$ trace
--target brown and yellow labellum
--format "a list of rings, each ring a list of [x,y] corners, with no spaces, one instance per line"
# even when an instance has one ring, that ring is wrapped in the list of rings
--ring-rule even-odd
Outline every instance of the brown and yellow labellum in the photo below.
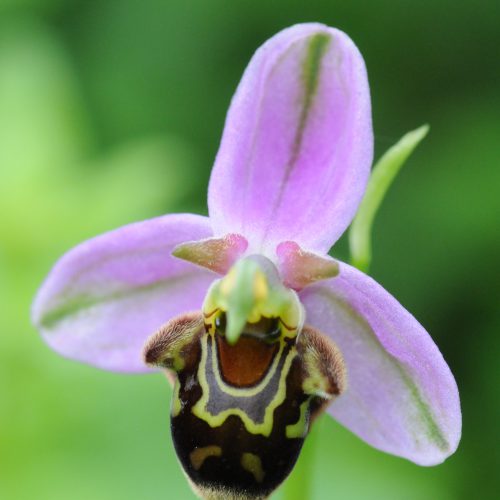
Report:
[[[280,334],[285,327],[279,318],[262,318],[256,323],[248,323],[235,345],[228,344],[225,337],[225,314],[214,310],[215,319],[207,320],[201,312],[186,314],[170,321],[148,340],[145,349],[145,359],[148,364],[165,368],[175,374],[174,392],[171,409],[171,431],[177,455],[196,493],[204,499],[263,499],[268,497],[290,473],[298,457],[312,420],[331,400],[343,391],[345,384],[344,364],[340,352],[330,340],[319,332],[307,326],[295,337]]]

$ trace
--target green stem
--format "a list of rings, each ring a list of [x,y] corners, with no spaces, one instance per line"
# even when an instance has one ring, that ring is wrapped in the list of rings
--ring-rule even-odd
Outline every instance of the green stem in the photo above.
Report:
[[[424,125],[419,128],[408,133],[382,156],[373,169],[365,194],[349,232],[349,240],[352,264],[363,272],[368,272],[371,261],[371,230],[374,218],[383,199],[392,182],[403,165],[415,148],[426,135],[429,129],[429,125]]]

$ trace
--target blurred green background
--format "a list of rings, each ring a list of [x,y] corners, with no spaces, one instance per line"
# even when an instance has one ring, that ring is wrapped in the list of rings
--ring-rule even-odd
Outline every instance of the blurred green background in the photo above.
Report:
[[[405,132],[427,121],[432,131],[403,170],[386,198],[375,224],[373,275],[429,329],[457,378],[463,404],[463,438],[459,451],[440,467],[422,468],[370,448],[330,419],[322,420],[315,449],[307,445],[313,499],[449,499],[494,498],[498,492],[499,397],[498,378],[500,312],[498,262],[500,247],[499,221],[500,67],[500,3],[491,1],[327,1],[306,3],[302,1],[68,0],[1,0],[0,7],[0,499],[193,499],[174,456],[168,428],[170,389],[162,376],[126,376],[103,372],[61,358],[47,348],[29,322],[29,308],[34,293],[55,260],[67,249],[87,238],[129,222],[173,211],[206,212],[206,186],[231,96],[253,51],[276,31],[300,21],[319,21],[341,28],[353,38],[365,56],[371,84],[377,157]],[[334,250],[334,255],[347,259],[345,237]],[[304,462],[295,474],[306,475]]]

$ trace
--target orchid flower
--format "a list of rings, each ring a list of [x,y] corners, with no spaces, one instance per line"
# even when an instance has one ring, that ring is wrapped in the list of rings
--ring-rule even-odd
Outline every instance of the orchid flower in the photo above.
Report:
[[[373,138],[369,87],[363,58],[349,37],[339,30],[318,24],[300,24],[284,30],[265,43],[255,54],[245,72],[230,107],[208,190],[209,217],[190,214],[172,214],[132,224],[82,243],[59,260],[40,289],[33,306],[33,320],[50,347],[62,355],[107,370],[138,373],[166,369],[175,386],[172,402],[171,428],[177,455],[196,491],[205,498],[265,498],[283,481],[293,466],[312,421],[323,410],[372,446],[422,465],[437,465],[456,450],[461,433],[461,414],[456,383],[444,359],[428,333],[402,305],[369,276],[326,254],[352,221],[366,189],[373,157]]]

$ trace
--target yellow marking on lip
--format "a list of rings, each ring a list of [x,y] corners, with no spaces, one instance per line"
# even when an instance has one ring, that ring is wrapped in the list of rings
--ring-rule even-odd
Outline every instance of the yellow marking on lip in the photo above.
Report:
[[[286,380],[293,360],[297,354],[296,348],[292,347],[286,357],[280,376],[276,393],[265,410],[263,423],[255,423],[246,412],[239,408],[229,408],[215,415],[208,412],[206,408],[209,401],[209,395],[210,389],[205,372],[207,361],[207,334],[201,338],[201,348],[202,354],[198,369],[198,380],[202,389],[202,396],[191,409],[192,413],[199,418],[207,422],[212,428],[221,426],[229,416],[234,415],[241,419],[247,431],[252,434],[260,434],[268,437],[273,429],[273,417],[274,411],[286,399]],[[219,374],[217,363],[217,354],[212,351],[212,369],[215,375],[217,384],[222,391],[236,397],[250,397],[262,392],[276,370],[286,342],[281,341],[280,350],[276,355],[268,374],[259,385],[249,388],[234,388],[224,383]],[[212,339],[212,350],[215,344],[215,339]]]
[[[203,315],[205,319],[207,319],[214,315],[215,313],[219,311],[219,308],[216,308],[210,312],[206,313],[204,311]]]
[[[285,346],[284,342],[280,342],[280,347],[274,358],[273,362],[264,379],[256,386],[247,388],[239,388],[233,387],[225,383],[220,375],[220,369],[218,365],[218,357],[216,351],[216,342],[213,338],[211,347],[212,351],[212,369],[219,387],[224,393],[237,397],[251,397],[263,391],[272,378],[277,368]]]
[[[263,469],[261,460],[259,456],[252,453],[243,453],[241,459],[241,464],[244,469],[252,474],[257,482],[260,483],[264,480],[265,472]]]
[[[310,397],[300,405],[300,414],[298,419],[296,423],[292,424],[286,426],[286,437],[290,439],[297,438],[304,438],[307,434],[307,425],[308,421],[306,411],[310,401]]]
[[[172,417],[174,417],[178,416],[182,409],[182,405],[179,392],[180,392],[180,384],[178,379],[177,376],[174,385],[174,390],[172,398],[171,407],[171,413]]]
[[[295,331],[299,328],[296,326],[290,326],[285,323],[281,317],[279,319],[280,323],[288,330],[291,331]]]
[[[200,448],[195,448],[189,455],[191,463],[195,470],[199,470],[202,466],[205,460],[210,457],[220,457],[222,454],[222,449],[218,446],[213,445]]]

